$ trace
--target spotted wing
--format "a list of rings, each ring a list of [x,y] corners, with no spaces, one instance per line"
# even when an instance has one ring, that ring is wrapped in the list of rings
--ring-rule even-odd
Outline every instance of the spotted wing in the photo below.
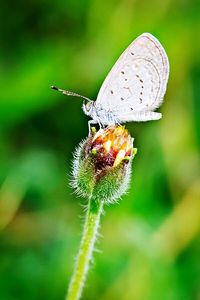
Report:
[[[134,120],[134,117],[139,120],[142,114],[144,122],[149,114],[144,112],[152,112],[161,105],[166,89],[169,72],[169,66],[167,54],[162,46],[155,37],[148,33],[144,33],[131,43],[128,48],[124,51],[107,76],[101,87],[95,103],[104,109],[109,110],[118,117],[119,120],[127,121]],[[158,116],[155,117],[157,120]]]

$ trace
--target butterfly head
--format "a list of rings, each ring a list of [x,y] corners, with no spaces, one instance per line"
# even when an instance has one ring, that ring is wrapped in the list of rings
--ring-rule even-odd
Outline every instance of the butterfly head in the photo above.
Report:
[[[92,101],[87,101],[86,103],[86,100],[83,104],[83,110],[86,115],[91,116],[94,108],[94,102]]]

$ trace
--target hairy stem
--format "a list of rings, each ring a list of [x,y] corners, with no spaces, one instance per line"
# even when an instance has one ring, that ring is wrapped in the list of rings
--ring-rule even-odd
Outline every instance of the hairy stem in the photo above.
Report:
[[[72,276],[66,300],[76,300],[80,299],[84,285],[87,273],[89,269],[89,265],[92,255],[94,249],[94,245],[96,240],[99,224],[101,214],[103,210],[103,206],[104,202],[102,201],[93,201],[91,198],[88,203],[88,207],[86,217],[80,248],[77,259],[73,275]]]

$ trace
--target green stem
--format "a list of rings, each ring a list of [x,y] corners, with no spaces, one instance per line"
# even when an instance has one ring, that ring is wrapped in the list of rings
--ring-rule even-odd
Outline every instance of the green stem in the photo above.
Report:
[[[103,210],[103,206],[104,202],[102,201],[94,201],[90,198],[88,205],[87,213],[84,228],[83,234],[80,247],[73,275],[72,276],[66,300],[76,300],[80,299],[84,285],[87,273],[89,269],[89,264],[92,257],[93,249],[94,251],[94,246],[97,236],[100,218],[101,214]]]

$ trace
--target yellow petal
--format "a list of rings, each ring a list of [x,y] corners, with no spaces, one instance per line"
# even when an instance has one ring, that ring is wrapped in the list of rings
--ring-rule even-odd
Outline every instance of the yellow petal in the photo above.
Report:
[[[93,143],[99,136],[100,136],[105,132],[103,131],[105,130],[101,129],[97,131],[92,140]]]
[[[120,150],[117,155],[114,162],[114,167],[115,167],[124,159],[125,155],[125,150]]]
[[[103,144],[103,146],[107,152],[107,154],[110,150],[112,142],[109,140],[107,141]]]

